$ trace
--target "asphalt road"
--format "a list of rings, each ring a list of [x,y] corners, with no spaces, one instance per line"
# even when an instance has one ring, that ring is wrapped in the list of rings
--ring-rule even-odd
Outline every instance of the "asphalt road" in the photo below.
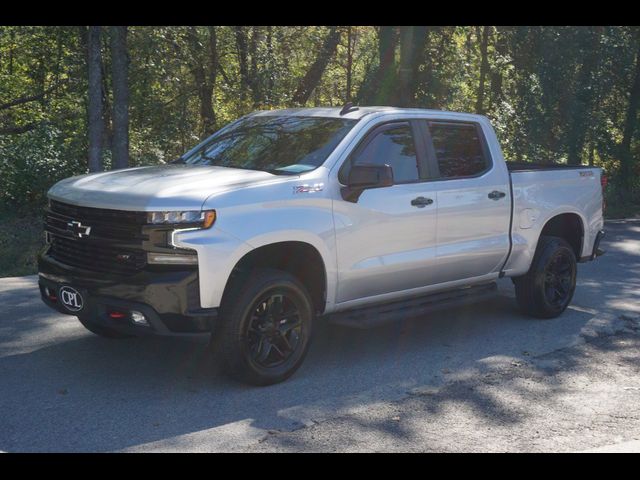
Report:
[[[220,374],[207,353],[206,340],[164,338],[105,340],[86,331],[75,318],[53,312],[39,301],[36,277],[0,278],[0,451],[562,451],[640,451],[640,221],[608,222],[607,254],[591,264],[579,265],[579,284],[573,304],[559,319],[543,321],[522,317],[517,310],[510,281],[501,281],[499,298],[364,332],[331,326],[320,328],[304,365],[288,382],[262,389],[236,384]]]

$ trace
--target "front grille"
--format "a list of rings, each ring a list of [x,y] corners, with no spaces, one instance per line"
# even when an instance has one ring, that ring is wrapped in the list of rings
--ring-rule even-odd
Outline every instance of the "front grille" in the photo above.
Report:
[[[91,237],[109,240],[119,240],[140,242],[148,238],[142,234],[141,228],[146,222],[146,213],[103,209],[75,206],[51,200],[51,206],[46,215],[46,223],[53,233],[62,233],[66,232],[68,221],[78,221],[85,225],[91,226]]]
[[[81,207],[52,201],[45,218],[45,229],[49,234],[51,244],[47,255],[63,264],[91,271],[120,275],[132,275],[146,267],[146,253],[143,249],[143,242],[149,239],[143,232],[143,226],[146,222],[146,213]],[[90,227],[90,234],[80,237],[68,226],[72,222],[78,222],[84,227]]]
[[[51,203],[51,211],[57,213],[79,220],[88,218],[98,222],[110,222],[119,224],[134,225],[144,225],[147,221],[147,214],[143,212],[116,210],[86,207],[67,204],[52,200]]]
[[[51,247],[48,254],[56,260],[64,264],[92,271],[125,275],[131,275],[144,268],[146,261],[146,254],[140,250],[136,251],[110,247],[81,240],[70,239],[53,235],[51,239]]]

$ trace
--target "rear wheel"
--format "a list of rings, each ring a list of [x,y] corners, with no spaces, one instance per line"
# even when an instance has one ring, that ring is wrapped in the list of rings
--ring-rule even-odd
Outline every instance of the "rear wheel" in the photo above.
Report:
[[[571,302],[576,286],[577,265],[575,255],[570,245],[562,238],[547,236],[542,236],[540,240],[529,271],[526,275],[514,279],[516,297],[521,310],[528,315],[540,318],[554,318],[561,314]]]
[[[113,339],[117,339],[130,338],[134,336],[125,334],[118,331],[102,325],[97,324],[93,322],[88,318],[84,317],[77,317],[80,322],[86,329],[95,334],[102,337]]]
[[[240,380],[255,385],[267,385],[280,382],[291,376],[301,365],[307,352],[311,336],[314,313],[312,302],[306,288],[294,277],[286,272],[270,269],[253,270],[242,282],[235,282],[220,309],[219,326],[213,333],[212,345],[217,351],[225,365],[228,374]]]

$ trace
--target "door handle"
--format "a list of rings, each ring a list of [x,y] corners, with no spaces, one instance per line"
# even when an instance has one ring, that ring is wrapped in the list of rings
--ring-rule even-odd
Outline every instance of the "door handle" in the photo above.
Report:
[[[506,193],[498,191],[493,191],[488,194],[488,198],[492,199],[493,200],[498,200],[505,197],[506,195]]]
[[[433,203],[433,199],[427,198],[421,196],[411,200],[411,205],[419,208],[423,208],[428,205],[430,205]]]

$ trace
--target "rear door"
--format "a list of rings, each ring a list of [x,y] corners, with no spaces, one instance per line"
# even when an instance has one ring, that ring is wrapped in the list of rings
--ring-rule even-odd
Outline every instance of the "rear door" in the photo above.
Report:
[[[437,270],[435,282],[441,283],[483,276],[500,271],[508,253],[510,242],[509,236],[511,209],[511,203],[508,172],[503,162],[493,162],[481,124],[472,122],[424,120],[421,124],[426,141],[430,167],[436,178],[429,186],[430,193],[437,198]]]

